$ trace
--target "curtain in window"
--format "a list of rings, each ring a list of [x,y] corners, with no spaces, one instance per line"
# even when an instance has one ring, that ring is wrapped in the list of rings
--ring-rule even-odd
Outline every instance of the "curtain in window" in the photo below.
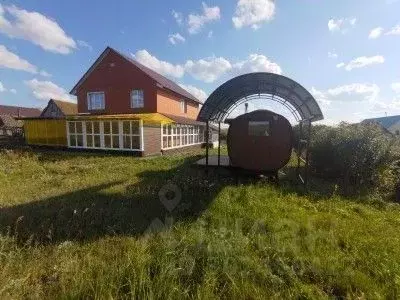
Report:
[[[144,94],[143,90],[133,90],[131,93],[131,108],[140,108],[144,107]]]

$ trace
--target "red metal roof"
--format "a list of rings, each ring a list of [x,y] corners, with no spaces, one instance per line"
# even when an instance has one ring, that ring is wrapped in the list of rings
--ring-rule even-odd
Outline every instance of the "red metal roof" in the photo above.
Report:
[[[0,114],[5,114],[10,115],[15,118],[20,118],[27,117],[31,118],[32,117],[36,117],[40,116],[42,110],[35,108],[22,107],[14,106],[0,105]]]

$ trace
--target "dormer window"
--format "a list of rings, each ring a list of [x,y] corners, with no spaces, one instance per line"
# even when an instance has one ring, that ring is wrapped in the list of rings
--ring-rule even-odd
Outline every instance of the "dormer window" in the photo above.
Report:
[[[144,94],[143,90],[132,90],[131,93],[131,108],[143,108],[144,106]]]
[[[104,110],[105,108],[105,96],[104,92],[91,92],[87,93],[87,100],[88,110]]]

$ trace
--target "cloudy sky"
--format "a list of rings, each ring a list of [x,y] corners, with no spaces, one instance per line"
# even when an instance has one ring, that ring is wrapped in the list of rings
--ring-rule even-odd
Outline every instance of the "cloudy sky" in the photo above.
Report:
[[[214,89],[227,80],[240,74],[256,71],[276,72],[292,78],[308,89],[320,104],[328,124],[343,121],[355,122],[368,117],[400,114],[400,0],[304,0],[300,1],[268,0],[197,1],[119,0],[110,5],[110,1],[71,1],[37,0],[13,1],[4,0],[0,3],[0,104],[43,107],[51,97],[76,101],[68,92],[108,45],[135,58],[142,63],[169,77],[187,89],[200,99],[205,99]],[[260,107],[258,102],[249,107]]]

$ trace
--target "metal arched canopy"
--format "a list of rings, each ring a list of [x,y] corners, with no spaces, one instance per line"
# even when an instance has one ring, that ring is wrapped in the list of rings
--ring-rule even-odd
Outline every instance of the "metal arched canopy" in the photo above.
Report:
[[[261,73],[251,73],[239,76],[232,79],[223,84],[212,93],[205,102],[198,116],[198,120],[204,122],[210,121],[213,122],[223,122],[229,115],[233,108],[244,101],[254,99],[254,95],[270,100],[277,101],[293,112],[297,112],[297,116],[298,121],[308,121],[312,122],[324,119],[321,109],[315,99],[303,86],[289,78],[278,74],[259,72]]]

